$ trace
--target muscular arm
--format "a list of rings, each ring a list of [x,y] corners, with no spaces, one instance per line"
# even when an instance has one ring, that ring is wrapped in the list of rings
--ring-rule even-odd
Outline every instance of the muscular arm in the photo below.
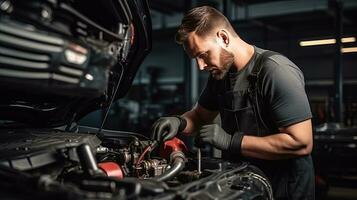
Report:
[[[282,56],[273,56],[265,62],[265,66],[262,70],[260,74],[262,82],[263,101],[268,105],[270,115],[274,120],[279,128],[279,133],[270,135],[264,137],[244,136],[241,145],[241,152],[243,156],[270,160],[281,159],[303,156],[311,153],[313,144],[313,140],[311,120],[311,113],[309,103],[304,88],[304,78],[302,72],[290,61]]]
[[[242,141],[241,152],[243,156],[256,158],[270,160],[282,159],[295,157],[302,156],[310,154],[313,146],[312,129],[311,120],[310,119],[279,129],[280,133],[263,137],[249,136],[244,136]]]
[[[196,104],[196,105],[192,110],[188,111],[182,115],[186,120],[187,121],[187,125],[183,132],[184,133],[188,135],[190,135],[193,133],[204,124],[206,124],[212,122],[214,118],[218,115],[218,111],[211,111],[206,109],[198,104]]]

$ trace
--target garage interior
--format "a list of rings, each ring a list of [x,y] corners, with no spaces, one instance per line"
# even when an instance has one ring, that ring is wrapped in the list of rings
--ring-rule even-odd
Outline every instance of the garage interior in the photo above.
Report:
[[[137,132],[149,136],[152,124],[158,117],[181,114],[192,107],[196,102],[207,80],[209,73],[199,71],[194,60],[189,59],[181,47],[174,42],[174,36],[184,12],[195,6],[206,5],[212,6],[223,12],[233,24],[237,32],[244,40],[261,48],[272,50],[283,54],[293,61],[304,72],[307,93],[313,115],[314,135],[314,146],[313,155],[316,177],[316,193],[317,199],[357,199],[357,60],[357,0],[291,0],[285,1],[253,0],[178,0],[174,1],[162,0],[149,0],[153,30],[152,35],[152,50],[141,66],[127,95],[113,104],[107,118],[104,128],[115,130],[123,130]],[[83,125],[99,126],[104,116],[104,111],[96,111],[81,121]],[[309,44],[305,42],[322,40],[328,44]],[[205,149],[206,156],[212,153],[210,149]],[[187,142],[192,145],[192,141]]]

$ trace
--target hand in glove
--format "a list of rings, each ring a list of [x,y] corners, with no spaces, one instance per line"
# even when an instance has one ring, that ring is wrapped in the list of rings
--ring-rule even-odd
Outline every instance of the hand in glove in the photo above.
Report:
[[[186,127],[187,123],[185,119],[183,117],[179,116],[172,116],[170,117],[162,117],[157,120],[153,125],[152,129],[152,133],[151,137],[153,140],[165,142],[167,140],[171,139],[176,136],[177,133],[183,131]]]
[[[199,135],[196,137],[198,146],[202,146],[202,143],[208,143],[221,150],[227,150],[229,149],[232,138],[232,136],[224,131],[219,125],[215,124],[211,124],[202,126],[199,131]]]

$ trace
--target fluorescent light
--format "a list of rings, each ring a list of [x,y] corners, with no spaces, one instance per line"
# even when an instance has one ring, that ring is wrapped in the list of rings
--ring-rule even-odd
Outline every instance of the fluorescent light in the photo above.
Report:
[[[343,53],[348,53],[357,52],[357,47],[345,47],[347,48],[342,48],[341,51]]]
[[[349,43],[357,41],[356,40],[356,38],[354,37],[344,37],[346,38],[342,38],[341,41],[343,43]]]
[[[334,39],[325,39],[321,40],[316,40],[306,41],[302,41],[300,42],[300,46],[308,46],[323,45],[332,44],[336,43],[336,40]]]
[[[300,41],[300,46],[312,46],[321,45],[334,44],[336,43],[336,39],[322,39],[320,40],[314,40]],[[354,37],[344,37],[346,38],[342,38],[341,41],[342,43],[346,43],[355,42],[356,40],[356,38]]]

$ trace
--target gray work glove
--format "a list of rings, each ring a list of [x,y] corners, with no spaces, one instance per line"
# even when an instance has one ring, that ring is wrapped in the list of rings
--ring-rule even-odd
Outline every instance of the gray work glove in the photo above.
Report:
[[[187,122],[183,117],[179,116],[171,116],[169,117],[162,117],[157,120],[153,125],[152,128],[152,132],[151,139],[154,140],[161,142],[165,142],[167,140],[171,139],[177,135],[177,133],[182,131],[186,128]]]
[[[228,150],[230,147],[232,136],[224,131],[219,125],[215,124],[211,124],[207,125],[203,125],[199,131],[199,135],[196,136],[196,141],[198,146],[202,146],[203,143],[208,143],[221,150]]]

